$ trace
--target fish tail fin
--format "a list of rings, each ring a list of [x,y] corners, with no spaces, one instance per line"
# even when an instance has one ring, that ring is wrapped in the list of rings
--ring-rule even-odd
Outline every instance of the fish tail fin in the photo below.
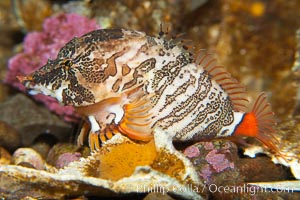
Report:
[[[246,113],[240,123],[237,127],[234,133],[235,136],[241,136],[254,137],[268,147],[269,149],[278,153],[279,152],[277,147],[278,141],[274,135],[275,132],[274,127],[276,123],[274,119],[274,113],[271,109],[271,105],[267,101],[267,97],[265,93],[261,93],[257,98],[250,112]]]

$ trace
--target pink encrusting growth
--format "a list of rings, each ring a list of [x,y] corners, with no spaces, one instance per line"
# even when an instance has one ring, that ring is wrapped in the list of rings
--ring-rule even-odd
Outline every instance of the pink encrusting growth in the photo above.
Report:
[[[221,153],[218,152],[218,150],[214,149],[207,154],[205,158],[207,161],[212,167],[216,172],[220,172],[228,168],[234,168],[234,164],[233,162],[229,162],[231,161],[225,157],[226,153],[230,154],[229,150],[225,151],[225,150]]]
[[[42,32],[31,32],[26,35],[23,45],[23,51],[11,58],[8,63],[8,72],[5,79],[6,83],[24,92],[25,92],[25,87],[15,78],[18,76],[22,76],[27,75],[38,69],[47,63],[48,59],[56,58],[59,51],[68,41],[75,37],[79,37],[88,32],[100,28],[100,26],[96,24],[96,20],[91,20],[83,16],[76,14],[61,14],[50,18],[49,18],[44,21]],[[74,108],[70,106],[62,106],[53,98],[43,94],[39,94],[34,96],[35,99],[42,102],[52,111],[64,117],[68,121],[73,121],[79,116],[74,113]]]

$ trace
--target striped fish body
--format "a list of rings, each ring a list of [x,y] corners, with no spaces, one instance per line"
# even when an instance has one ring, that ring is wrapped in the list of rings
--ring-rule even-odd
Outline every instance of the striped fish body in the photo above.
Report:
[[[153,87],[156,94],[153,101],[155,106],[150,111],[150,113],[154,113],[153,126],[159,126],[174,136],[174,140],[180,141],[193,140],[198,141],[202,139],[211,139],[217,137],[231,136],[236,125],[239,124],[243,116],[243,112],[235,112],[231,101],[228,95],[209,75],[206,71],[202,69],[194,63],[190,63],[179,67],[177,76],[165,77],[158,82],[161,87]]]
[[[265,133],[268,128],[271,132],[273,123],[270,107],[266,102],[264,94],[259,97],[252,112],[247,113],[245,109],[246,105],[245,89],[220,66],[216,65],[215,60],[209,55],[202,52],[196,54],[187,49],[179,38],[171,38],[161,33],[159,37],[150,37],[141,32],[119,29],[105,29],[94,31],[79,38],[74,38],[61,49],[56,59],[50,61],[39,70],[25,77],[18,78],[29,89],[31,94],[43,93],[54,97],[63,104],[75,106],[78,112],[85,116],[89,122],[82,130],[90,129],[89,142],[92,149],[100,148],[98,139],[104,140],[117,133],[122,133],[133,139],[146,141],[151,138],[153,129],[157,126],[168,132],[174,140],[182,141],[207,139],[230,136],[234,134],[241,136],[252,136],[258,138],[264,143],[273,148],[273,141],[269,142]],[[269,123],[260,123],[260,116]],[[249,132],[248,127],[254,126]],[[81,136],[78,143],[82,143]]]

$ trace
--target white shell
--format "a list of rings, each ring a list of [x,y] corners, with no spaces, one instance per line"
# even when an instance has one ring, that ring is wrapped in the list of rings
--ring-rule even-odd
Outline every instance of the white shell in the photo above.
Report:
[[[275,164],[281,164],[287,167],[290,167],[291,172],[294,176],[296,179],[300,179],[300,157],[299,140],[294,140],[289,137],[291,136],[280,134],[276,134],[275,136],[276,138],[279,142],[277,147],[279,151],[280,154],[272,154],[267,150],[263,147],[254,145],[246,148],[244,152],[244,154],[248,156],[253,158],[259,153],[263,153],[269,156]],[[284,126],[282,127],[286,126],[288,125],[282,125]]]
[[[4,165],[0,166],[0,179],[1,177],[0,187],[5,191],[14,191],[14,194],[7,194],[12,198],[28,196],[43,198],[55,197],[56,198],[62,198],[66,195],[85,195],[106,196],[127,195],[125,194],[139,193],[158,192],[172,194],[187,199],[204,199],[199,193],[203,193],[204,187],[190,161],[181,153],[174,148],[171,142],[166,144],[165,141],[172,141],[167,139],[168,135],[160,130],[156,129],[154,139],[156,151],[173,157],[183,164],[183,168],[179,170],[179,176],[173,177],[149,166],[136,166],[134,171],[130,176],[121,178],[117,180],[110,180],[92,176],[87,174],[87,169],[94,170],[99,166],[90,164],[97,162],[97,155],[99,152],[93,153],[87,158],[82,158],[78,161],[71,163],[66,167],[57,171],[53,170],[49,171],[37,170],[20,166],[8,165]],[[112,139],[105,143],[102,148],[106,148],[110,145],[115,145],[115,148],[124,143],[134,143],[127,138],[121,135],[115,135]],[[19,184],[10,185],[16,180]],[[94,169],[88,168],[92,166]]]

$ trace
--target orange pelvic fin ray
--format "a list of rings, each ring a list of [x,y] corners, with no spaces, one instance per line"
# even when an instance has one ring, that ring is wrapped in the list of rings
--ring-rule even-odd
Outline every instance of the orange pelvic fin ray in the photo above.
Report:
[[[99,135],[98,133],[90,132],[89,135],[89,146],[91,150],[92,151],[96,151],[100,150],[100,146]]]
[[[261,93],[256,100],[252,109],[250,112],[246,113],[242,121],[238,126],[235,131],[234,135],[237,136],[243,136],[254,137],[265,145],[270,149],[274,151],[275,152],[280,154],[278,148],[277,149],[278,140],[275,138],[274,133],[275,132],[273,128],[275,125],[274,114],[271,110],[271,106],[270,105],[267,101],[266,99],[266,95],[263,93]]]
[[[90,128],[89,122],[88,124],[86,121],[83,121],[83,122],[79,135],[77,139],[77,144],[78,146],[82,146],[87,135],[88,135]]]
[[[101,142],[106,141],[107,141],[106,136],[105,138],[106,134],[107,133],[101,133],[99,136],[99,138]]]
[[[114,135],[112,130],[109,128],[108,128],[105,133],[105,137],[106,135],[107,139],[111,139],[113,136]]]
[[[89,146],[92,152],[93,151],[99,151],[103,142],[108,140],[112,138],[115,134],[120,133],[116,127],[114,126],[107,126],[101,131],[99,131],[95,133],[94,132],[90,132],[89,135]]]

